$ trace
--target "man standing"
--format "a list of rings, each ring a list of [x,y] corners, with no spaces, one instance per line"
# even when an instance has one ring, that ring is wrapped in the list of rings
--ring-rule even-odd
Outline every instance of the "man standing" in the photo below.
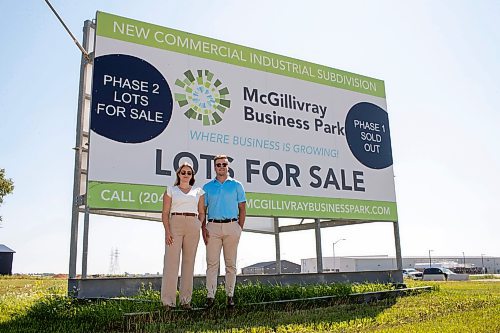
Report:
[[[203,189],[205,192],[205,205],[207,208],[207,223],[203,220],[202,229],[202,233],[206,248],[207,269],[206,274],[207,300],[206,307],[212,307],[214,303],[217,286],[217,277],[219,270],[221,248],[222,249],[226,268],[225,283],[225,287],[228,308],[234,307],[234,291],[236,280],[236,265],[237,249],[241,233],[245,222],[246,212],[246,199],[244,190],[242,184],[228,175],[229,167],[229,162],[226,155],[218,155],[214,157],[214,166],[216,174],[216,178],[204,185]]]

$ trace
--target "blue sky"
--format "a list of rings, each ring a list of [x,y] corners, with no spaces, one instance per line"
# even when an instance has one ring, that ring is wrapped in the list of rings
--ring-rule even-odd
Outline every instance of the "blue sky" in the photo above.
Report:
[[[500,100],[500,24],[498,20],[499,1],[422,1],[404,4],[399,1],[317,1],[306,4],[301,1],[204,2],[198,1],[96,1],[72,2],[53,0],[53,4],[74,34],[80,39],[84,20],[93,18],[98,10],[157,24],[385,80],[392,141],[402,255],[426,255],[431,248],[434,255],[499,255],[498,238],[500,231],[496,209],[500,202],[499,104]],[[13,272],[67,272],[68,268],[75,133],[79,75],[80,53],[44,2],[30,0],[4,3],[0,34],[3,48],[0,57],[0,165],[15,182],[15,193],[6,198],[0,209],[4,222],[0,232],[0,242],[16,250]],[[89,273],[107,273],[111,248],[119,248],[121,271],[141,273],[161,271],[163,250],[162,226],[158,223],[91,216]],[[386,222],[367,225],[335,228],[323,231],[323,255],[331,255],[332,241],[347,238],[335,247],[336,255],[395,254],[392,226]],[[240,243],[238,266],[274,259],[274,237],[245,233]],[[282,258],[300,263],[301,258],[315,257],[314,232],[308,231],[282,236]],[[196,269],[202,273],[204,249],[200,247]]]

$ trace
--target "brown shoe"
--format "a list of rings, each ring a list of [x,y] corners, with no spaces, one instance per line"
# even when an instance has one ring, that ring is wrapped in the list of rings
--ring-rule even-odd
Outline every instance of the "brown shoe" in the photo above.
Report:
[[[231,309],[235,307],[235,305],[234,298],[232,297],[227,297],[227,308],[230,308]]]
[[[206,301],[205,308],[209,309],[213,307],[215,304],[215,299],[213,298],[207,298]]]
[[[181,309],[186,310],[192,310],[192,308],[191,304],[187,303],[186,304],[182,304],[180,305]]]
[[[163,305],[163,307],[167,312],[172,310],[174,307],[167,305]]]

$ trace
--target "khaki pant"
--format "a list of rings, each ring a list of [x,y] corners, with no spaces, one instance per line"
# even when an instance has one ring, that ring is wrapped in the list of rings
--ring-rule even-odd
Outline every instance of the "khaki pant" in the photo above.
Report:
[[[182,251],[182,261],[180,285],[180,296],[179,298],[180,304],[189,304],[191,300],[193,287],[194,264],[200,235],[201,223],[196,217],[187,216],[173,215],[170,218],[170,227],[173,237],[173,244],[169,246],[165,245],[164,265],[161,292],[161,299],[163,304],[174,307],[176,304],[176,297],[179,267],[180,257]]]
[[[225,266],[225,288],[227,296],[233,297],[236,280],[236,267],[237,249],[242,230],[237,222],[223,223],[218,223],[208,222],[207,227],[209,235],[206,251],[207,266],[206,277],[207,297],[214,299],[217,287],[217,277],[219,270],[221,248],[223,251]]]

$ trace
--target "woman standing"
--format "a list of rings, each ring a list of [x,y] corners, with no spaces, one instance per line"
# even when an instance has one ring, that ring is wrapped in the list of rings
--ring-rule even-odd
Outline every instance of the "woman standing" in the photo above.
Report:
[[[179,304],[183,309],[192,309],[190,304],[192,295],[195,257],[200,236],[201,223],[205,219],[204,192],[200,187],[193,187],[195,180],[193,167],[188,163],[184,163],[176,170],[176,180],[173,187],[168,187],[163,198],[162,220],[165,231],[165,245],[164,265],[161,292],[161,300],[167,310],[176,306],[176,297],[180,255],[182,251],[182,261]]]

